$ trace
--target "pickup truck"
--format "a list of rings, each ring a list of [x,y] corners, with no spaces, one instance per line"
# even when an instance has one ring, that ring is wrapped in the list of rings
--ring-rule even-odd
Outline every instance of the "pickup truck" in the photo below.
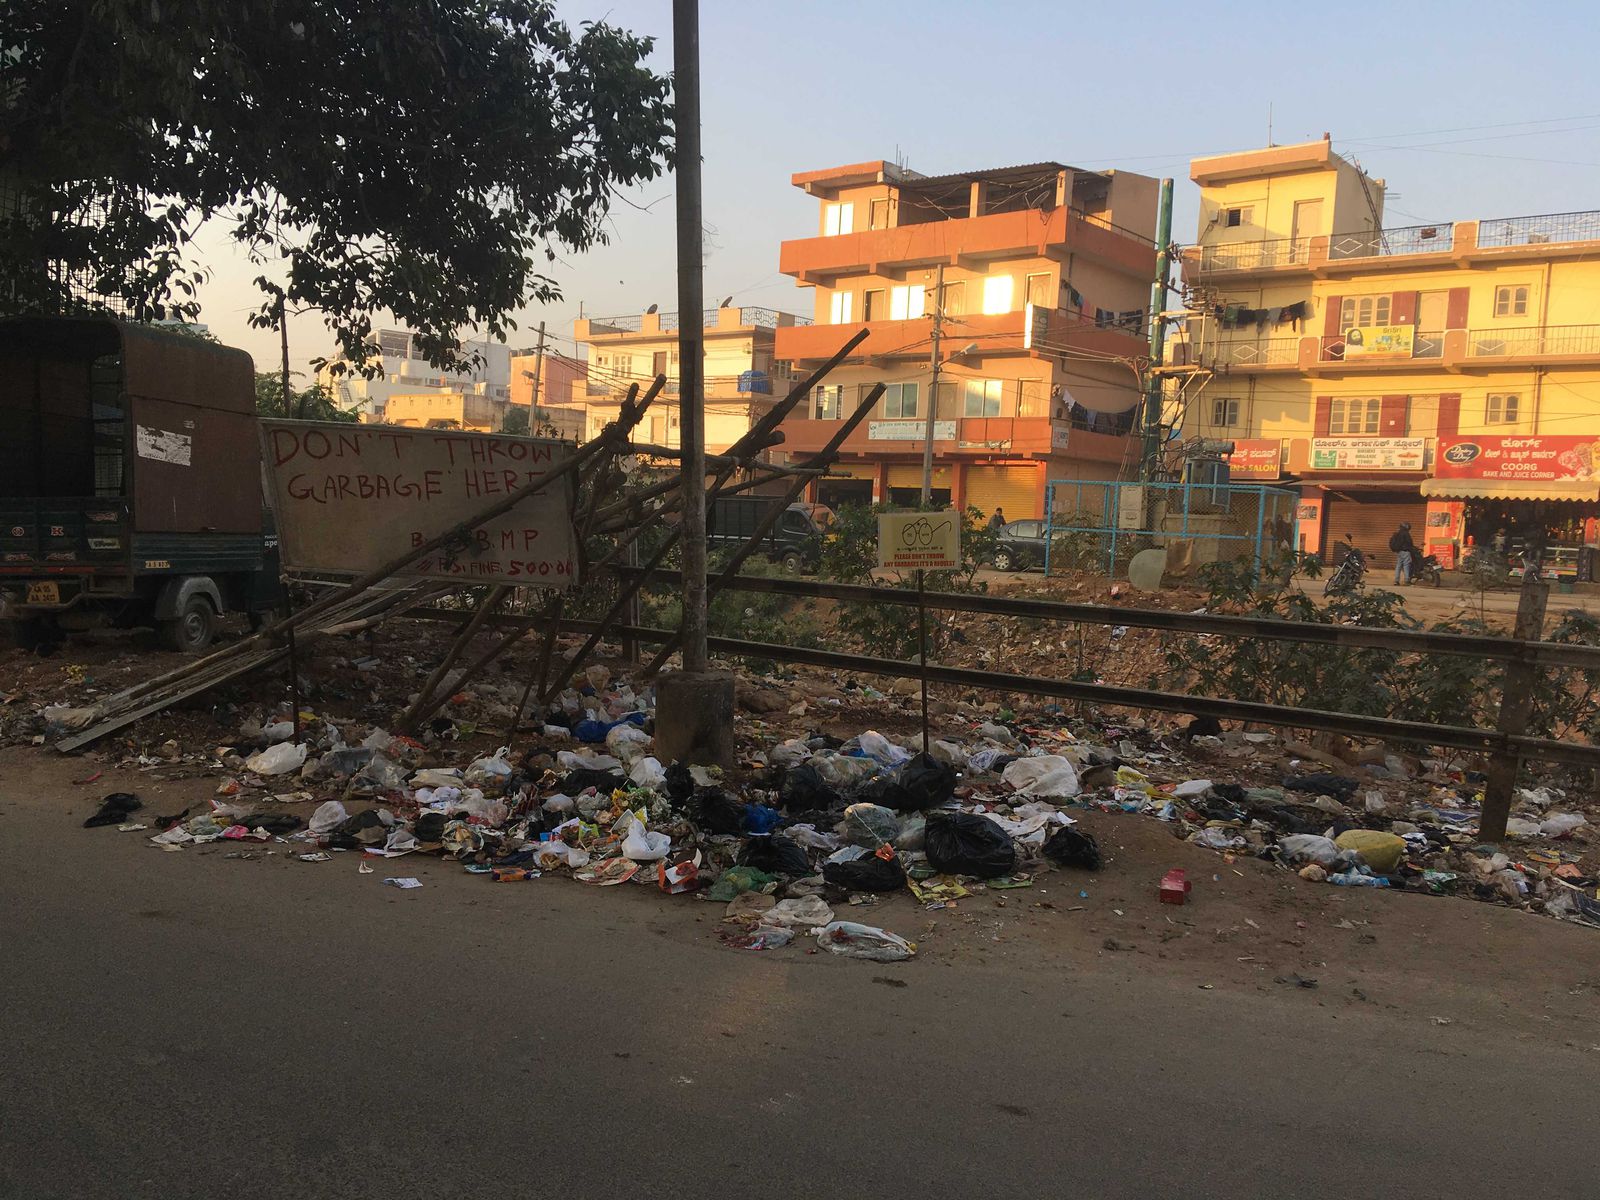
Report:
[[[97,317],[18,317],[0,321],[0,618],[25,648],[55,642],[69,632],[105,624],[122,627],[153,625],[172,649],[195,654],[211,643],[223,612],[241,612],[258,618],[281,603],[276,538],[263,498],[252,358],[245,352],[156,327]]]

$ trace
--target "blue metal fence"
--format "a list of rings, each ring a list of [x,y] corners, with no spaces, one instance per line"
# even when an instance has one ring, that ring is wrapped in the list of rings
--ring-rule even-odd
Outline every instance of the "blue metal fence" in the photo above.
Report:
[[[1298,493],[1281,487],[1224,483],[1132,483],[1096,480],[1058,480],[1046,484],[1045,574],[1065,569],[1098,570],[1115,579],[1119,566],[1140,550],[1188,542],[1193,563],[1249,559],[1258,564],[1276,553],[1293,549]]]

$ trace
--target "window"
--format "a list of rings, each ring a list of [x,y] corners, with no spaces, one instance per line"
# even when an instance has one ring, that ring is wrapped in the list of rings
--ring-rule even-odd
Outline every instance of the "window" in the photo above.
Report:
[[[664,375],[667,373],[669,356],[667,351],[652,352],[652,375]]]
[[[1485,424],[1515,424],[1518,419],[1520,403],[1518,394],[1489,394],[1486,398]]]
[[[853,293],[846,291],[832,293],[830,304],[830,318],[832,324],[844,324],[853,322]]]
[[[1390,323],[1392,297],[1387,294],[1374,296],[1344,297],[1341,304],[1341,329],[1348,329],[1357,326],[1382,326]]]
[[[986,277],[983,282],[982,313],[987,314],[1002,314],[1012,311],[1014,281],[1011,275],[996,275]]]
[[[1516,316],[1523,316],[1527,314],[1530,288],[1526,286],[1504,286],[1497,288],[1495,294],[1494,313],[1495,317]]]
[[[836,236],[853,232],[853,203],[829,203],[824,205],[824,236]]]
[[[1024,520],[1010,523],[1007,529],[1007,536],[1017,538],[1029,538],[1042,539],[1042,532],[1043,522],[1035,520]]]
[[[1052,309],[1056,308],[1056,297],[1054,291],[1054,275],[1048,272],[1043,273],[1031,273],[1026,276],[1026,288],[1025,299],[1028,304]]]
[[[901,320],[920,318],[924,315],[925,294],[922,285],[894,286],[891,295],[890,319]]]
[[[1213,400],[1212,425],[1216,427],[1232,427],[1237,424],[1239,413],[1239,400],[1235,398],[1226,398],[1220,397]]]
[[[964,406],[963,415],[967,417],[996,417],[1000,415],[1004,380],[967,380],[964,384]]]
[[[960,316],[966,314],[965,299],[965,281],[948,283],[944,286],[943,312],[945,316]]]
[[[869,322],[885,319],[885,291],[881,289],[868,289],[863,296],[863,320]]]
[[[1253,224],[1253,206],[1239,206],[1223,209],[1223,223],[1225,227],[1236,228]]]
[[[820,385],[815,388],[813,403],[813,418],[819,420],[839,420],[842,397],[842,385]]]
[[[908,383],[893,383],[886,386],[883,402],[883,413],[885,418],[896,419],[915,418],[918,414],[918,401],[919,385],[913,381]]]
[[[1376,434],[1380,431],[1381,413],[1381,399],[1376,397],[1366,398],[1336,398],[1331,401],[1329,431],[1330,435],[1353,435]]]
[[[889,202],[887,198],[870,199],[869,206],[869,229],[884,229],[888,227],[888,218]]]

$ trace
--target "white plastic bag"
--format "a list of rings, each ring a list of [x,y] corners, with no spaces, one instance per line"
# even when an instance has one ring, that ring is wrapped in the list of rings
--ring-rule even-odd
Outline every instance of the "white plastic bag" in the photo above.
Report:
[[[1324,868],[1331,868],[1340,855],[1340,850],[1331,839],[1320,835],[1296,834],[1281,838],[1277,845],[1288,863],[1298,865],[1308,863],[1313,863]]]
[[[781,901],[761,916],[761,924],[789,927],[810,927],[826,925],[834,921],[834,912],[820,896],[811,895],[796,899],[788,899]]]
[[[829,752],[814,754],[810,761],[825,783],[837,790],[842,790],[879,772],[880,764],[874,760]]]
[[[304,765],[307,755],[307,745],[287,742],[279,742],[251,756],[245,763],[246,770],[262,776],[275,776],[300,769]]]
[[[1003,781],[1012,787],[1018,795],[1034,797],[1072,797],[1081,793],[1081,786],[1075,767],[1069,759],[1056,755],[1044,755],[1017,759],[1006,766],[1002,774]]]
[[[460,787],[464,782],[461,771],[456,768],[429,768],[417,771],[410,779],[411,787],[420,788]]]
[[[891,962],[907,960],[915,955],[915,946],[899,936],[882,929],[847,921],[835,921],[816,930],[819,943],[832,953],[879,962]]]
[[[620,759],[609,755],[592,754],[588,755],[564,750],[557,753],[557,764],[560,769],[567,771],[584,769],[606,771],[613,771],[622,766]]]
[[[783,742],[772,748],[767,755],[769,763],[786,767],[796,766],[805,761],[811,755],[811,750],[803,739],[795,738]]]
[[[1583,815],[1575,813],[1553,813],[1539,825],[1539,831],[1544,835],[1550,837],[1559,837],[1569,833],[1586,823],[1586,819]]]
[[[858,737],[858,743],[863,753],[883,766],[893,767],[909,760],[913,756],[910,752],[891,742],[879,732],[869,730]]]
[[[267,744],[273,744],[290,740],[294,735],[294,721],[284,720],[267,725],[261,729],[261,737]]]
[[[349,818],[343,803],[332,799],[320,805],[311,816],[308,826],[310,833],[320,837],[330,832]]]
[[[493,756],[486,756],[473,761],[468,768],[465,776],[466,782],[479,787],[502,785],[510,778],[513,768],[507,757],[511,754],[510,747],[500,747]]]
[[[671,849],[671,839],[669,834],[648,830],[636,820],[630,826],[622,846],[622,853],[624,857],[637,862],[654,861],[664,858]]]
[[[647,756],[639,759],[627,777],[633,785],[640,788],[657,788],[665,783],[666,770],[657,758]]]

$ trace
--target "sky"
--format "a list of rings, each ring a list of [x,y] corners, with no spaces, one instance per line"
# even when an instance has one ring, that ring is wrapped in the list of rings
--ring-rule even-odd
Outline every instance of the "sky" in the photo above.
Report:
[[[1193,240],[1199,195],[1186,176],[1190,158],[1269,144],[1284,144],[1332,135],[1335,150],[1387,181],[1386,221],[1390,226],[1600,209],[1600,75],[1593,66],[1593,11],[1586,3],[1533,0],[1510,8],[1477,0],[1384,6],[1086,5],[1011,0],[876,1],[701,0],[706,299],[810,313],[810,293],[777,273],[779,242],[815,234],[816,204],[788,182],[794,172],[882,158],[931,174],[1049,160],[1092,169],[1114,167],[1177,180],[1174,240]],[[565,255],[552,271],[564,299],[520,314],[512,346],[532,345],[536,323],[546,320],[551,348],[571,353],[574,317],[676,309],[674,178],[667,174],[614,204],[609,244]],[[248,349],[262,370],[278,363],[278,335],[246,324],[258,300],[251,268],[219,229],[204,229],[198,255],[212,276],[201,292],[202,319],[222,342]],[[671,70],[671,0],[558,0],[568,21],[599,19],[657,38],[655,69]],[[314,313],[291,319],[290,348],[294,369],[333,351],[333,339]]]

